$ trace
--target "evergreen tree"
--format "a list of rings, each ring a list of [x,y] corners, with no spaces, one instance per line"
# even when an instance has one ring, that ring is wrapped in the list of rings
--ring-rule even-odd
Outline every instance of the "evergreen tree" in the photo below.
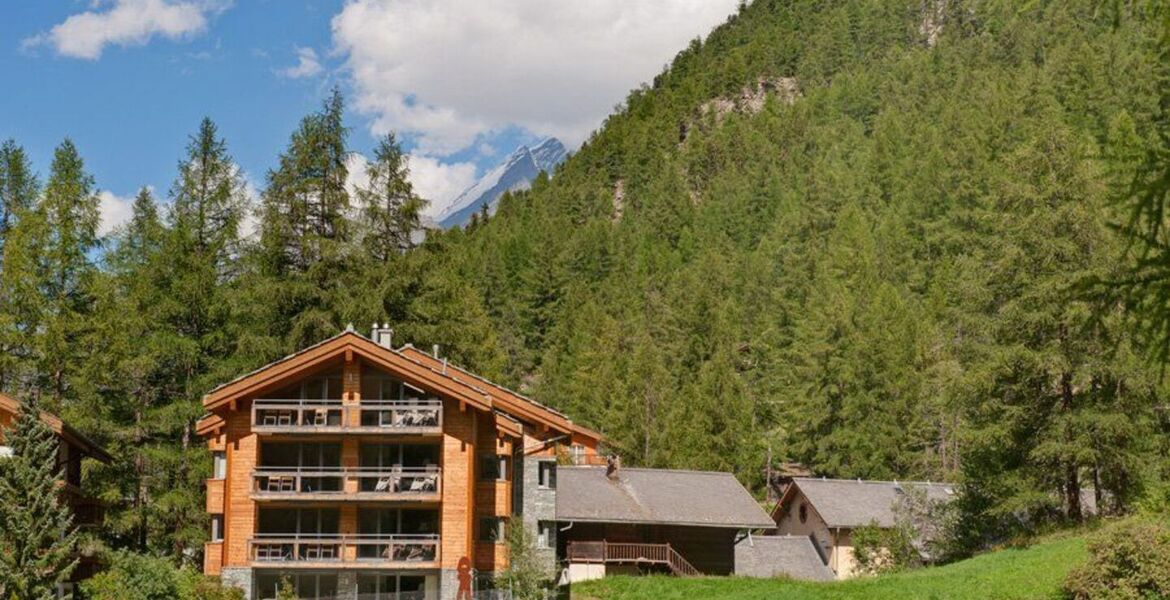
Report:
[[[4,264],[0,272],[0,345],[4,349],[0,354],[0,388],[20,396],[35,389],[42,378],[38,376],[39,336],[47,311],[43,294],[44,271],[43,252],[49,236],[44,214],[34,208],[22,210],[16,225],[8,233],[4,254]]]
[[[16,380],[20,378],[21,364],[26,365],[31,356],[31,342],[39,306],[35,281],[37,277],[36,260],[40,249],[38,239],[43,231],[37,215],[31,213],[39,192],[39,185],[23,149],[12,140],[7,140],[0,147],[0,391],[21,387]],[[8,250],[8,240],[16,238],[12,248]],[[26,223],[17,231],[24,218]]]
[[[380,141],[375,151],[375,158],[368,168],[369,183],[367,187],[356,191],[361,206],[363,223],[363,244],[369,256],[384,264],[413,246],[412,236],[420,227],[421,213],[428,203],[415,193],[409,179],[408,157],[404,153],[392,132]]]
[[[256,349],[268,361],[278,355],[315,342],[337,332],[341,326],[333,308],[338,297],[346,293],[338,287],[345,274],[353,268],[351,243],[354,228],[350,216],[350,198],[346,187],[347,171],[346,129],[343,124],[343,99],[336,88],[321,110],[303,118],[280,159],[280,167],[268,173],[268,186],[263,195],[260,248],[254,257],[255,269],[241,285],[243,296],[261,301],[252,314],[241,315],[249,332],[243,335],[241,342]]]
[[[14,226],[19,215],[34,205],[38,192],[38,184],[28,159],[23,149],[10,139],[0,144],[0,269],[3,265],[4,244],[10,230]]]
[[[41,287],[44,305],[43,331],[38,334],[40,373],[51,398],[50,406],[57,410],[68,394],[71,378],[84,360],[80,346],[74,342],[82,337],[86,327],[85,315],[90,311],[89,284],[95,270],[90,254],[98,245],[97,231],[99,220],[98,201],[92,176],[85,171],[84,163],[72,141],[67,138],[55,151],[43,199],[37,208],[44,220],[46,236],[40,259]]]
[[[346,185],[348,175],[346,142],[348,131],[343,124],[344,100],[336,88],[321,110],[302,119],[299,127],[292,135],[287,150],[279,157],[279,168],[268,173],[268,186],[264,193],[264,206],[261,243],[265,257],[266,272],[272,274],[305,273],[318,261],[336,258],[343,243],[349,240],[353,230],[349,220],[350,200]]]
[[[22,404],[20,412],[11,429],[4,432],[6,443],[12,450],[12,456],[6,459],[0,458],[0,597],[16,600],[49,600],[56,597],[56,584],[66,580],[76,565],[77,534],[72,527],[72,512],[60,499],[59,488],[58,441],[50,428],[40,418],[39,402],[32,400]]]
[[[190,137],[186,154],[179,164],[179,174],[171,190],[172,204],[170,219],[181,251],[210,266],[214,275],[221,280],[227,276],[233,257],[238,254],[238,236],[240,223],[246,209],[246,196],[240,172],[228,153],[225,140],[219,137],[217,126],[207,117],[200,122],[198,131]]]

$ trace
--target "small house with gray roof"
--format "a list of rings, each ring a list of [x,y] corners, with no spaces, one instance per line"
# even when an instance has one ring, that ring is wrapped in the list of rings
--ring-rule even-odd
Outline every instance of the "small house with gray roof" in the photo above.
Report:
[[[929,502],[948,502],[955,497],[956,487],[951,483],[846,480],[818,478],[791,478],[771,516],[779,534],[811,538],[816,543],[830,570],[839,578],[847,578],[857,574],[853,551],[852,533],[857,528],[869,525],[890,529],[897,524],[896,508],[911,489],[920,490]]]
[[[731,473],[637,468],[622,469],[612,464],[607,467],[591,466],[561,467],[558,471],[556,510],[558,555],[565,557],[566,568],[561,581],[571,583],[615,573],[658,571],[680,575],[728,575],[736,572],[735,547],[748,531],[772,528],[775,523]]]

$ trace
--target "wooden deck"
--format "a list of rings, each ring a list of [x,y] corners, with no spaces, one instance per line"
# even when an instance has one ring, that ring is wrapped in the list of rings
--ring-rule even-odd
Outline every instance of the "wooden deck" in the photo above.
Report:
[[[567,545],[567,557],[569,562],[607,564],[661,565],[668,567],[673,574],[684,577],[700,576],[701,573],[668,544],[591,542],[575,541]]]

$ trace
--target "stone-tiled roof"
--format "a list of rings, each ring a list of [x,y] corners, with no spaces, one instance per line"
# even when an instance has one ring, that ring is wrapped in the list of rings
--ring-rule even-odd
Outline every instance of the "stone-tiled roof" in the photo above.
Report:
[[[949,501],[955,497],[955,485],[947,483],[846,480],[815,478],[793,478],[793,485],[804,494],[813,508],[830,527],[854,528],[874,523],[881,527],[893,527],[896,521],[894,507],[909,488],[925,490],[930,501]]]
[[[735,575],[752,577],[769,577],[786,576],[794,579],[816,581],[829,581],[835,579],[834,575],[825,562],[812,539],[806,536],[746,536],[735,545]]]
[[[731,473],[655,469],[621,468],[615,480],[606,476],[606,467],[562,467],[558,468],[556,515],[558,521],[570,521],[684,525],[747,529],[775,527],[773,521]]]

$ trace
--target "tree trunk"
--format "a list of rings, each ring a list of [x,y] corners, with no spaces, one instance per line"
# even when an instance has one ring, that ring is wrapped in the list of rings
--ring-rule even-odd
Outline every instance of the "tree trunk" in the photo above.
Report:
[[[1065,461],[1065,489],[1067,513],[1067,517],[1074,522],[1080,522],[1082,518],[1080,498],[1080,488],[1078,466],[1073,458],[1067,457]],[[1060,379],[1061,393],[1061,408],[1064,415],[1070,415],[1073,407],[1074,393],[1072,387],[1072,374],[1068,372],[1063,372]],[[1074,437],[1071,431],[1065,431],[1065,441],[1070,448],[1075,442]]]

